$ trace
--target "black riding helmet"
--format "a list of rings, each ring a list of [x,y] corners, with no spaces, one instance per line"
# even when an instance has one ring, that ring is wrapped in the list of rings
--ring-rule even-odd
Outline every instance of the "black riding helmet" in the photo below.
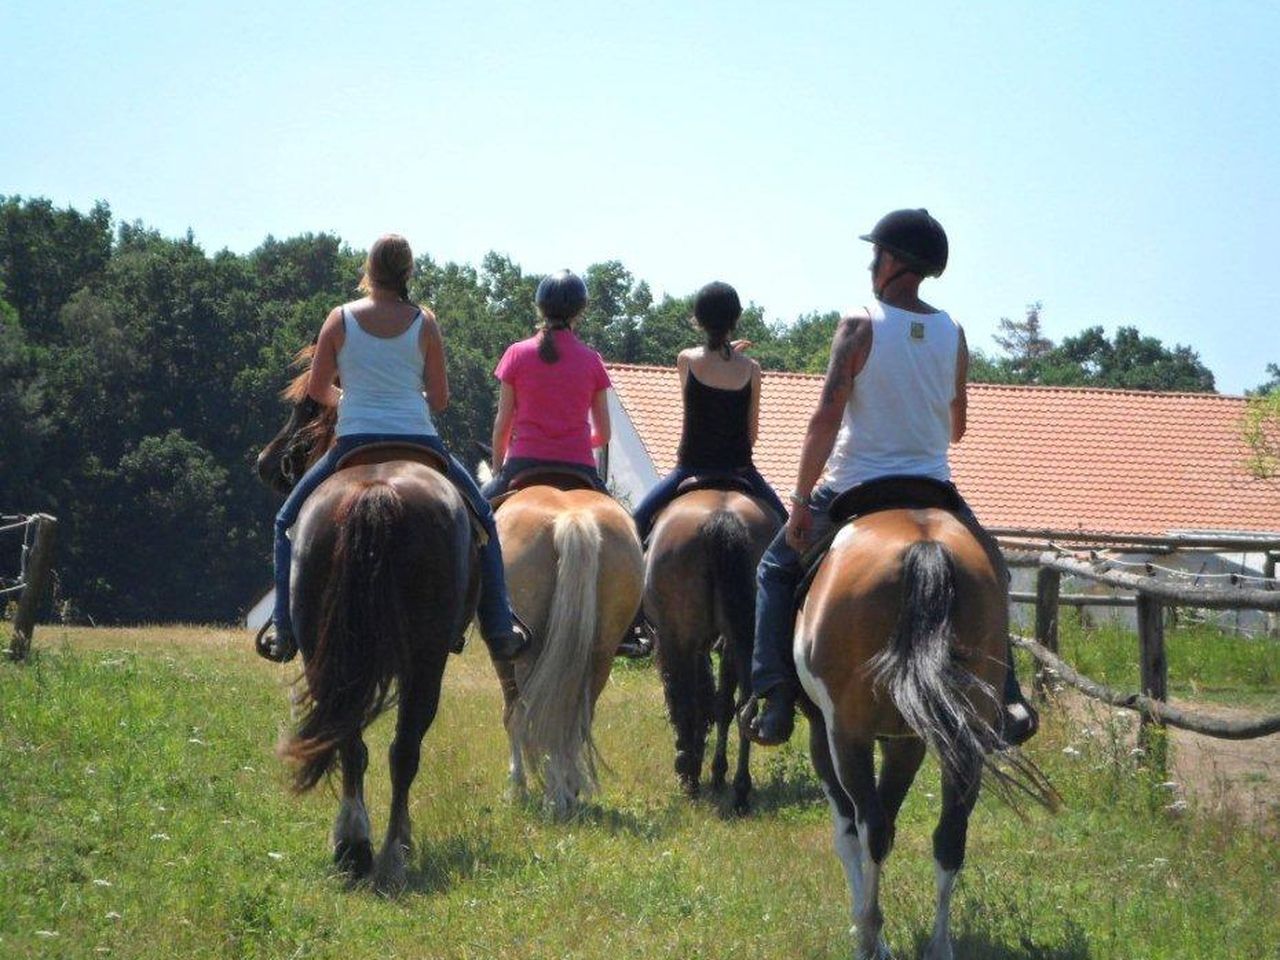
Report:
[[[911,267],[911,272],[918,272],[923,276],[940,276],[946,268],[948,257],[948,242],[945,232],[939,222],[930,215],[925,208],[896,210],[881,218],[870,233],[859,237],[888,251]]]
[[[566,269],[546,276],[539,284],[535,296],[535,302],[542,315],[549,320],[567,321],[577,315],[586,307],[588,300],[587,288],[583,279]]]

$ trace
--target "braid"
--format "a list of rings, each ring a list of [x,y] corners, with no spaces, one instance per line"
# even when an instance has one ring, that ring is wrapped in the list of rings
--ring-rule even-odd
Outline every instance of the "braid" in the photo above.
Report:
[[[548,364],[553,364],[559,361],[559,354],[554,339],[551,335],[553,331],[568,328],[567,324],[557,321],[554,326],[551,321],[544,319],[539,329],[537,353],[541,360]]]

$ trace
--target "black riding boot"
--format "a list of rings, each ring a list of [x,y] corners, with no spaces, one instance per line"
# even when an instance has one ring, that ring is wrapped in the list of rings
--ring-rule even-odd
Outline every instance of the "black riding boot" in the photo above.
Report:
[[[1006,679],[1002,695],[1003,705],[1001,721],[1001,737],[1008,746],[1018,746],[1030,739],[1038,730],[1038,713],[1025,698],[1016,677],[1012,646],[1008,646]]]

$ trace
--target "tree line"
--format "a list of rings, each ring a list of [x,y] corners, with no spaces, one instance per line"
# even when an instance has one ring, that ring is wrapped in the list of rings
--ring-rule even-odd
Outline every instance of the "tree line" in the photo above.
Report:
[[[60,517],[58,613],[95,622],[230,621],[269,583],[271,518],[278,504],[252,473],[253,457],[284,421],[280,393],[298,349],[311,341],[331,306],[353,298],[364,254],[330,233],[309,233],[282,240],[269,236],[251,253],[205,252],[192,236],[168,238],[138,222],[117,222],[104,202],[85,213],[36,198],[0,197],[0,513],[45,511]],[[533,295],[539,279],[502,254],[490,252],[477,267],[419,256],[410,295],[437,311],[445,334],[452,401],[437,420],[443,439],[466,460],[489,435],[497,396],[492,371],[503,349],[534,330]],[[1038,334],[1039,306],[1022,321],[1005,321],[998,355],[974,351],[974,378],[1013,383],[1074,383],[1152,389],[1213,390],[1213,377],[1188,347],[1170,349],[1128,327],[1108,342],[1099,326],[1054,346]],[[617,260],[584,269],[591,300],[579,333],[611,362],[671,365],[677,352],[699,339],[690,321],[692,295],[656,297]],[[765,369],[822,372],[838,316],[834,311],[771,324],[754,304],[746,310],[739,328]],[[17,553],[0,541],[0,576],[13,575]]]

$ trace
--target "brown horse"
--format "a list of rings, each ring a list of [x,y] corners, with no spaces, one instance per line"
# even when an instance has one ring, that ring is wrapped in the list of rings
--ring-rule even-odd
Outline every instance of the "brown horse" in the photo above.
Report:
[[[292,619],[304,663],[300,698],[305,711],[297,729],[281,747],[281,754],[296,764],[295,787],[300,793],[316,785],[341,760],[342,797],[333,832],[335,862],[354,879],[371,873],[375,889],[391,894],[404,887],[406,856],[411,844],[408,792],[419,766],[421,741],[436,714],[446,660],[471,618],[476,596],[475,543],[468,511],[459,492],[437,468],[409,459],[397,459],[340,468],[307,498],[294,529]],[[259,475],[273,488],[286,488],[332,443],[332,413],[305,399],[305,372],[285,394],[296,402],[288,424],[258,457]],[[389,758],[392,783],[391,810],[384,844],[375,861],[362,788],[368,756],[361,732],[391,700],[394,685],[398,716]],[[365,461],[378,458],[371,450],[358,452]]]
[[[949,910],[954,883],[964,857],[968,821],[984,770],[990,771],[997,791],[1008,800],[1020,793],[1054,809],[1059,799],[1035,766],[1014,751],[995,753],[1000,741],[994,729],[1004,677],[1008,622],[1004,586],[986,551],[963,524],[947,511],[897,509],[866,515],[840,531],[819,570],[799,616],[795,638],[796,665],[807,699],[813,762],[825,788],[835,821],[836,849],[849,883],[860,958],[887,957],[879,899],[880,872],[892,845],[896,815],[928,748],[938,757],[942,772],[942,812],[933,837],[938,912],[925,960],[950,960]],[[882,763],[878,784],[874,772],[874,746],[881,743]]]
[[[591,732],[595,703],[607,680],[615,653],[641,602],[643,555],[629,515],[611,497],[591,489],[562,490],[546,485],[530,485],[504,496],[496,515],[512,606],[534,634],[531,649],[516,663],[495,662],[505,699],[504,717],[511,745],[510,776],[514,788],[526,792],[526,765],[543,787],[545,799],[556,815],[564,816],[598,787],[596,764],[598,756]]]
[[[645,574],[645,613],[657,634],[657,661],[676,738],[675,772],[684,791],[692,797],[698,795],[707,734],[712,722],[718,727],[712,767],[712,789],[719,791],[726,785],[728,732],[734,715],[736,690],[749,690],[755,614],[755,572],[761,556],[777,532],[780,520],[765,504],[742,492],[703,488],[681,495],[662,511],[650,537]],[[735,811],[745,813],[752,784],[749,767],[749,740],[740,733],[733,801]],[[718,682],[712,675],[711,651],[718,638],[722,643]]]

